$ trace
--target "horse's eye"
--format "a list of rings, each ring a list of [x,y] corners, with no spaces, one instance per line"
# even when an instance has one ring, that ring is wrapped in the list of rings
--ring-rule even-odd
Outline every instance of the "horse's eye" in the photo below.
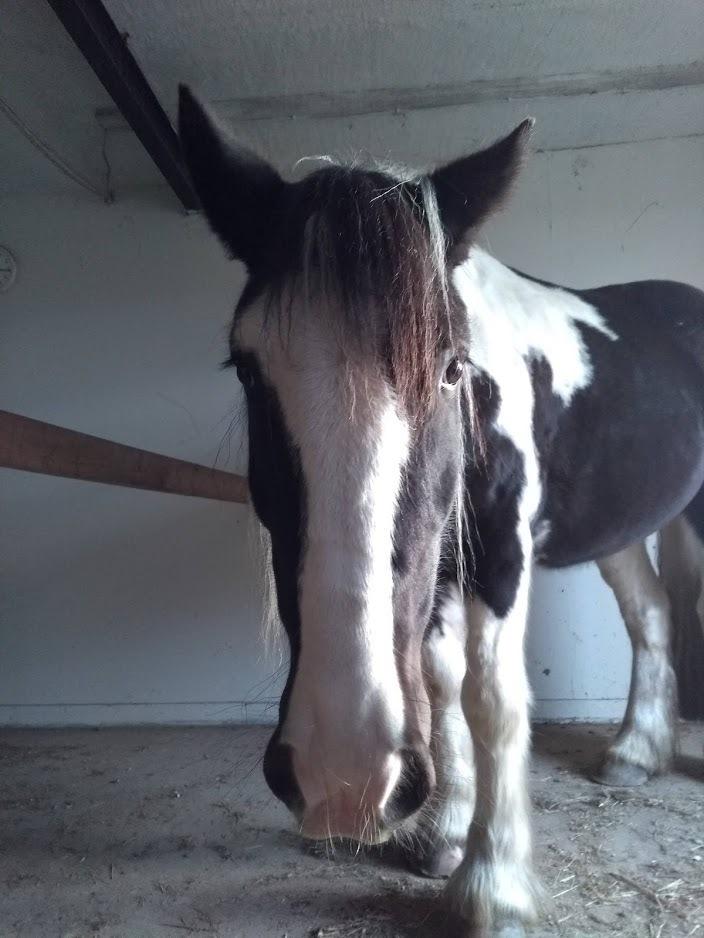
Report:
[[[245,389],[251,389],[254,384],[254,376],[252,370],[244,364],[239,361],[236,366],[236,373],[239,380]]]
[[[457,357],[453,357],[446,369],[442,382],[442,387],[449,389],[454,388],[459,382],[462,376],[464,364],[462,360]]]

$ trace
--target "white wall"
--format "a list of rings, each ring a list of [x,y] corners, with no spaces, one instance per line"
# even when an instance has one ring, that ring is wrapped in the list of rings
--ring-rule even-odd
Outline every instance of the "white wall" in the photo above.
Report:
[[[17,724],[270,719],[275,687],[260,642],[258,577],[245,507],[0,471],[0,722]],[[21,264],[18,282],[0,301],[0,407],[175,456],[211,464],[240,399],[232,377],[216,367],[225,353],[226,324],[242,279],[238,265],[226,261],[199,217],[183,217],[166,190],[142,190],[107,206],[85,195],[24,196],[0,202],[0,242],[11,248]],[[702,285],[704,137],[536,154],[509,210],[487,231],[487,243],[499,257],[531,273],[580,286],[645,277],[671,277]],[[537,575],[528,652],[537,716],[553,718],[610,718],[622,714],[629,670],[629,649],[612,600],[592,568]],[[217,463],[236,472],[243,469],[239,427]]]

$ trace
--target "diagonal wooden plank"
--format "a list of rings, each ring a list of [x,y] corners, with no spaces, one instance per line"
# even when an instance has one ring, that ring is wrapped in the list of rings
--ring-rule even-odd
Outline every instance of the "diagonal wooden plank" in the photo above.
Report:
[[[248,500],[247,479],[237,475],[75,431],[6,411],[0,411],[0,467],[81,480],[245,504]]]

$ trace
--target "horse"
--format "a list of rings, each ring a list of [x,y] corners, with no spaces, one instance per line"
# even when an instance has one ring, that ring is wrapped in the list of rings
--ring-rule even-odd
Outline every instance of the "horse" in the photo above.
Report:
[[[263,769],[268,786],[291,810],[304,837],[383,843],[413,825],[417,868],[429,875],[446,876],[449,907],[467,935],[518,936],[536,916],[540,893],[533,870],[526,776],[530,697],[523,648],[533,563],[554,568],[595,561],[618,601],[633,647],[632,680],[624,722],[596,772],[605,783],[632,786],[669,767],[675,747],[677,674],[670,655],[670,589],[691,623],[704,616],[700,577],[704,566],[704,293],[688,285],[653,280],[578,291],[532,278],[502,264],[476,245],[480,226],[506,200],[528,151],[531,119],[491,146],[422,175],[388,167],[326,164],[289,183],[269,163],[240,146],[186,87],[180,88],[179,131],[184,157],[208,223],[232,256],[245,264],[249,276],[233,314],[229,357],[246,395],[250,500],[269,537],[279,616],[288,638],[290,663],[275,729],[266,749]],[[661,578],[650,561],[644,539],[662,531]]]

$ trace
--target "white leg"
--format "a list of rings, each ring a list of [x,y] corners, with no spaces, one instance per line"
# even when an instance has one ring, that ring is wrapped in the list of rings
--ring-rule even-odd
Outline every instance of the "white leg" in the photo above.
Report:
[[[511,607],[500,617],[479,597],[468,603],[467,671],[462,696],[464,711],[472,733],[477,781],[475,813],[469,830],[466,856],[449,882],[448,892],[451,905],[473,928],[472,934],[512,935],[523,933],[519,923],[534,919],[536,891],[531,869],[531,841],[526,784],[526,765],[530,736],[528,714],[530,695],[524,664],[523,643],[527,612],[530,571],[527,536],[523,542],[525,550],[521,569],[513,572],[517,586]]]
[[[418,848],[417,864],[424,875],[435,877],[449,876],[459,864],[465,852],[468,826],[471,820],[474,800],[471,739],[461,703],[461,688],[466,669],[465,660],[466,628],[465,610],[456,587],[451,586],[441,603],[435,623],[423,643],[423,669],[431,704],[432,724],[431,748],[436,772],[436,787],[423,812],[416,829]]]
[[[633,651],[631,683],[627,708],[623,723],[614,743],[609,747],[604,764],[597,777],[600,781],[617,785],[634,785],[643,783],[653,774],[665,771],[670,765],[675,749],[676,704],[676,681],[670,658],[670,609],[667,594],[652,565],[644,543],[639,543],[600,561],[598,565],[603,578],[613,590],[628,631]]]

